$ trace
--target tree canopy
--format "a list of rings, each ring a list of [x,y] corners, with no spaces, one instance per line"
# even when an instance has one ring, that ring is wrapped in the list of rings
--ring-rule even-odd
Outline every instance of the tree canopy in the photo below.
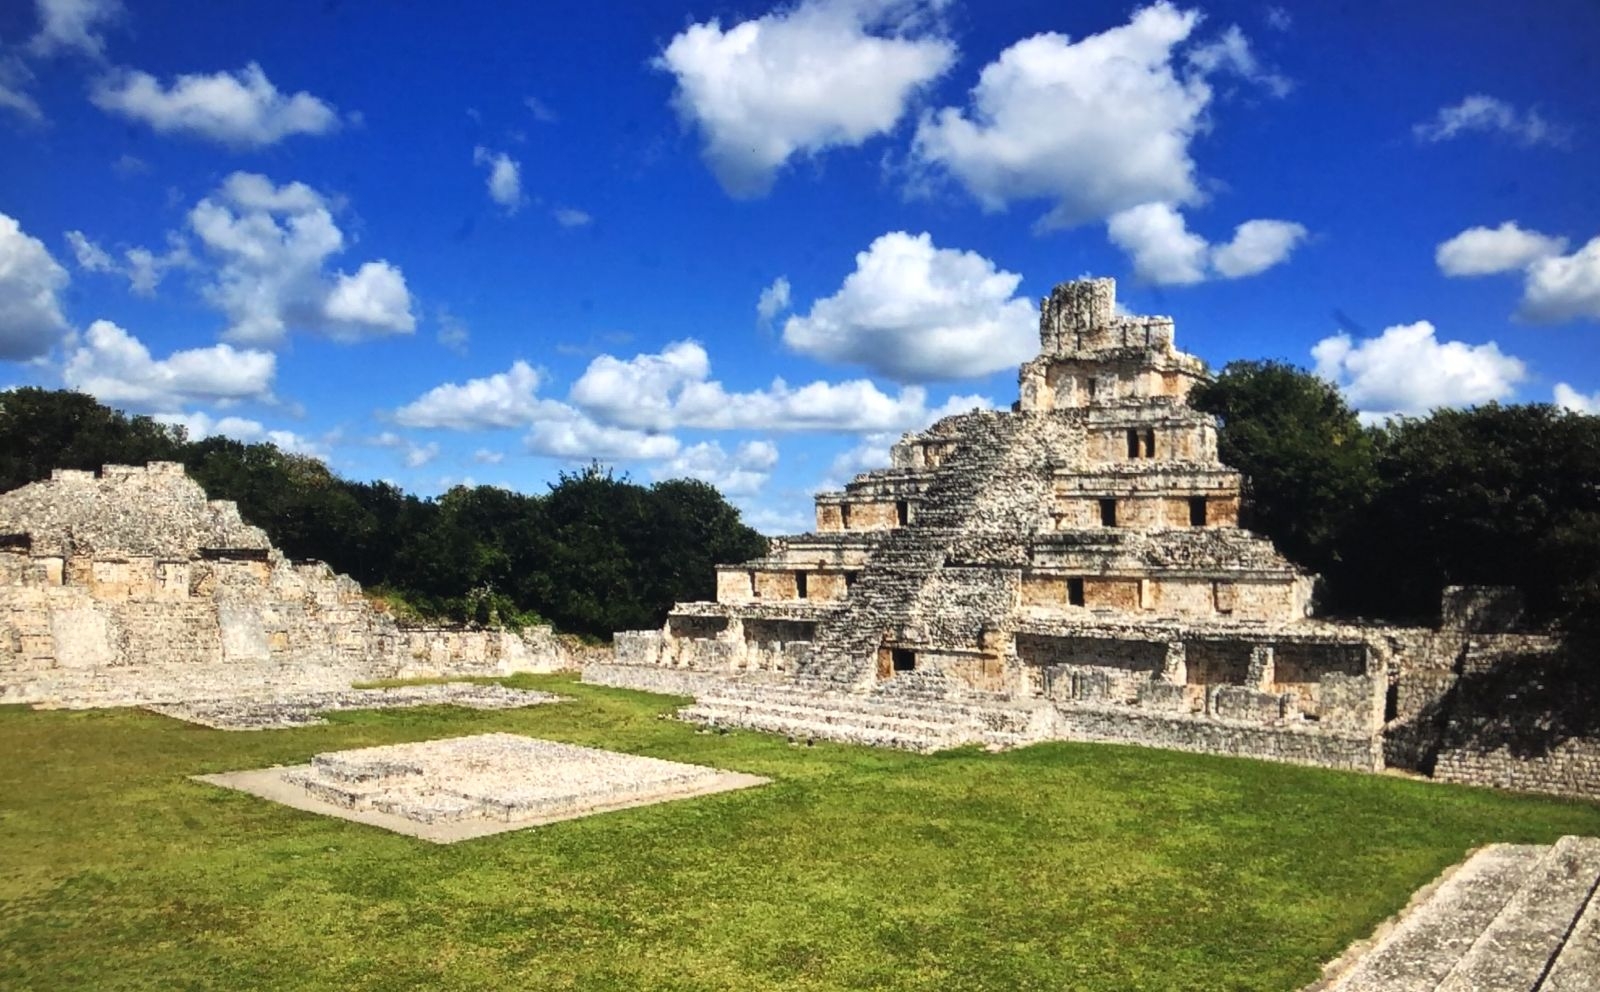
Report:
[[[178,460],[212,498],[235,501],[246,520],[263,528],[276,546],[292,558],[324,560],[422,619],[519,624],[543,618],[563,631],[605,637],[617,630],[657,627],[675,601],[713,598],[716,564],[764,555],[767,543],[711,485],[693,480],[668,480],[645,487],[597,466],[561,475],[547,493],[531,495],[488,486],[454,488],[435,499],[422,499],[388,483],[347,481],[314,458],[282,451],[273,445],[216,437],[190,442],[182,429],[112,410],[79,393],[25,388],[0,393],[0,492],[47,477],[53,468],[97,469],[104,464]]]

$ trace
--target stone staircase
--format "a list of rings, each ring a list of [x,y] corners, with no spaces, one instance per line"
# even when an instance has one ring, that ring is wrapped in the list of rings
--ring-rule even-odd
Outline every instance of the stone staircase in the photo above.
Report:
[[[678,718],[711,727],[739,728],[784,735],[796,740],[828,740],[907,750],[925,753],[970,744],[1004,747],[1042,740],[1041,721],[1049,719],[1049,709],[1035,704],[958,702],[879,694],[857,694],[789,686],[728,683],[701,693],[695,703],[678,711]]]
[[[1432,887],[1360,954],[1344,958],[1304,992],[1596,992],[1600,985],[1600,839],[1568,836],[1547,847],[1530,845],[1493,845],[1482,849]]]

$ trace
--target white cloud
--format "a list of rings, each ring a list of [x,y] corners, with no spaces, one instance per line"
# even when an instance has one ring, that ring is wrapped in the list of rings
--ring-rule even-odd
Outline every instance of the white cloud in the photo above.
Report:
[[[908,386],[889,396],[867,379],[834,383],[818,381],[796,388],[777,378],[764,390],[729,392],[721,382],[710,379],[709,357],[696,341],[674,342],[658,353],[638,355],[626,361],[606,354],[595,359],[571,388],[568,399],[599,422],[640,430],[659,431],[678,429],[844,432],[903,430],[923,425],[931,415],[925,389]],[[970,405],[988,405],[986,400],[972,396],[952,400]]]
[[[461,384],[449,383],[433,388],[413,402],[397,410],[393,416],[396,422],[409,427],[467,430],[522,427],[532,422],[545,401],[535,396],[542,379],[539,372],[524,361],[516,361],[509,371],[471,380]]]
[[[165,359],[155,360],[146,346],[127,331],[107,320],[97,320],[88,327],[82,342],[71,351],[63,370],[63,381],[69,387],[91,395],[108,404],[124,404],[141,409],[169,412],[192,402],[225,403],[247,400],[270,401],[276,358],[271,352],[237,349],[227,344],[174,352]]]
[[[1388,327],[1377,337],[1355,342],[1345,333],[1323,339],[1311,349],[1317,374],[1339,385],[1353,405],[1366,414],[1423,414],[1435,408],[1465,406],[1506,399],[1528,374],[1524,362],[1502,353],[1494,342],[1474,346],[1458,341],[1438,342],[1432,323],[1421,321],[1413,324]]]
[[[1581,319],[1600,321],[1600,237],[1596,237],[1572,254],[1541,258],[1533,262],[1527,270],[1523,297],[1519,313],[1523,319],[1540,323],[1553,323]]]
[[[975,252],[936,248],[929,235],[892,232],[881,236],[856,257],[856,267],[835,295],[814,302],[808,314],[791,316],[784,326],[784,342],[796,351],[827,361],[859,364],[900,382],[921,382],[972,377],[1014,366],[1037,351],[1037,313],[1031,301],[1014,295],[1021,279]]]
[[[41,241],[23,232],[18,221],[0,212],[0,359],[27,360],[46,354],[68,328],[57,296],[69,282],[68,273],[53,257]]]
[[[1568,128],[1548,122],[1534,109],[1520,111],[1513,105],[1501,99],[1483,94],[1474,94],[1467,97],[1458,104],[1441,108],[1431,120],[1414,125],[1413,134],[1419,140],[1432,143],[1446,141],[1467,133],[1477,132],[1502,134],[1525,146],[1544,145],[1560,146],[1568,142],[1570,135]]]
[[[856,445],[842,452],[833,459],[829,471],[829,479],[820,485],[818,489],[836,489],[842,485],[843,481],[865,472],[889,467],[891,463],[891,447],[900,440],[901,434],[894,432],[881,432],[864,436]]]
[[[1259,62],[1242,30],[1236,25],[1232,25],[1220,36],[1210,41],[1196,46],[1189,51],[1187,61],[1192,68],[1205,75],[1223,72],[1231,72],[1249,81],[1265,87],[1274,97],[1285,97],[1292,88],[1291,82],[1285,77],[1265,67]]]
[[[578,461],[599,460],[654,460],[672,458],[681,450],[681,443],[674,436],[598,424],[580,412],[560,403],[547,401],[540,417],[524,440],[525,447],[530,453]]]
[[[1600,415],[1600,392],[1589,394],[1583,394],[1565,382],[1560,382],[1554,387],[1553,400],[1556,405],[1577,413]]]
[[[780,275],[770,285],[763,289],[758,298],[756,310],[760,319],[764,324],[769,323],[779,314],[789,310],[791,303],[791,287],[786,277]]]
[[[913,160],[926,171],[936,167],[956,177],[985,209],[998,210],[1017,200],[1044,199],[1054,203],[1039,223],[1042,228],[1070,227],[1148,203],[1193,204],[1203,199],[1189,147],[1192,139],[1208,127],[1206,111],[1213,97],[1207,74],[1224,71],[1241,72],[1278,91],[1288,84],[1258,67],[1242,34],[1231,28],[1220,40],[1196,47],[1185,61],[1177,57],[1201,16],[1161,2],[1137,11],[1129,23],[1076,41],[1057,33],[1039,34],[1013,44],[982,70],[967,112],[951,106],[922,118],[913,143]]]
[[[370,439],[370,443],[378,447],[399,451],[406,468],[421,468],[436,459],[440,452],[440,445],[436,442],[421,444],[393,432],[386,431]]]
[[[1565,251],[1568,242],[1566,238],[1548,236],[1535,231],[1521,229],[1514,221],[1506,221],[1496,228],[1472,227],[1439,244],[1436,250],[1436,263],[1445,276],[1472,276],[1513,271],[1525,268],[1537,260],[1559,255]]]
[[[473,152],[473,164],[488,166],[486,185],[490,198],[509,214],[514,214],[524,203],[519,164],[504,152],[495,152],[478,145]]]
[[[144,247],[135,247],[124,250],[122,262],[116,259],[100,245],[80,231],[66,231],[66,237],[79,267],[89,272],[121,275],[129,281],[130,290],[140,296],[152,296],[168,272],[177,269],[194,269],[196,264],[185,242],[175,233],[169,234],[167,250],[160,255]]]
[[[558,119],[556,113],[546,104],[538,98],[530,95],[524,98],[524,104],[536,120],[543,123],[555,123]]]
[[[436,316],[439,327],[436,336],[437,341],[447,349],[459,355],[466,355],[471,334],[465,323],[444,307],[439,307]]]
[[[796,154],[814,155],[833,147],[853,147],[892,129],[918,89],[944,73],[955,59],[955,46],[928,27],[941,4],[907,0],[806,0],[723,30],[717,20],[692,25],[674,37],[653,64],[677,77],[673,103],[682,121],[698,126],[704,139],[703,157],[728,194],[738,197],[760,196],[769,190],[779,169]]]
[[[1110,218],[1107,225],[1109,239],[1131,257],[1137,277],[1148,282],[1164,285],[1182,285],[1204,281],[1208,246],[1205,239],[1187,230],[1185,220],[1179,212],[1166,203],[1148,203],[1119,212]]]
[[[19,57],[0,51],[0,108],[14,113],[28,121],[37,124],[44,123],[44,115],[37,102],[27,90],[35,78],[32,71]]]
[[[483,464],[500,464],[504,458],[504,453],[487,449],[479,448],[473,454],[473,459],[476,463]]]
[[[760,491],[768,479],[778,460],[778,450],[772,442],[763,440],[742,442],[731,455],[715,442],[702,442],[680,450],[677,455],[663,462],[651,472],[655,479],[690,478],[707,482],[726,495],[752,495]]]
[[[259,65],[252,62],[237,72],[180,75],[166,88],[152,75],[139,71],[116,71],[97,82],[91,92],[91,101],[103,110],[145,123],[161,134],[174,133],[207,140],[238,149],[266,147],[295,134],[321,135],[337,129],[340,117],[332,106],[304,91],[287,96],[273,85]]]
[[[101,28],[117,19],[123,12],[120,0],[35,0],[41,27],[29,44],[30,50],[39,56],[74,51],[96,58],[104,56],[104,41]]]
[[[215,418],[201,410],[188,412],[155,414],[153,419],[161,423],[183,427],[191,441],[214,436],[225,436],[247,444],[268,442],[287,452],[325,459],[328,453],[326,445],[294,432],[267,428],[260,422],[252,419],[229,416]]]
[[[567,207],[560,207],[553,210],[552,215],[559,225],[566,228],[573,228],[585,226],[592,223],[593,217],[583,210]]]
[[[1308,233],[1302,225],[1289,221],[1262,219],[1247,221],[1237,226],[1230,242],[1211,246],[1203,237],[1188,230],[1183,215],[1169,204],[1149,203],[1117,213],[1108,220],[1108,238],[1131,257],[1138,278],[1157,285],[1190,285],[1214,275],[1232,279],[1255,275],[1286,260]]]
[[[256,345],[278,345],[292,326],[318,332],[339,341],[352,342],[371,336],[410,333],[416,325],[402,271],[384,260],[363,263],[353,275],[339,273],[331,279],[324,271],[325,261],[344,250],[344,236],[333,220],[331,204],[303,182],[276,186],[264,176],[237,171],[189,212],[189,227],[218,266],[204,293],[232,321],[224,336],[233,342]]]

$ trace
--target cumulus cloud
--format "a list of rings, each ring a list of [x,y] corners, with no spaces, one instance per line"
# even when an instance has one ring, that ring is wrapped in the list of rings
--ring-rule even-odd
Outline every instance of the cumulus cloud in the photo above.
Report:
[[[487,166],[486,188],[492,201],[504,209],[507,214],[514,214],[524,203],[519,164],[505,153],[492,151],[482,146],[474,147],[473,164]]]
[[[1582,319],[1600,321],[1600,237],[1596,237],[1571,254],[1563,254],[1569,240],[1521,228],[1513,221],[1504,222],[1497,228],[1473,227],[1437,246],[1436,261],[1446,276],[1472,276],[1521,271],[1523,275],[1523,296],[1516,316],[1531,323],[1559,323]]]
[[[1213,246],[1203,237],[1188,230],[1183,214],[1167,203],[1148,203],[1116,213],[1108,221],[1108,238],[1130,256],[1138,278],[1157,285],[1185,285],[1203,282],[1210,274],[1234,279],[1254,275],[1286,260],[1308,233],[1302,225],[1289,221],[1265,219],[1250,220],[1237,226],[1231,241]]]
[[[291,431],[267,428],[257,420],[232,416],[216,418],[203,411],[154,414],[153,418],[160,423],[183,427],[191,441],[214,436],[224,436],[246,443],[270,443],[287,452],[325,459],[328,453],[325,444]]]
[[[1596,237],[1572,254],[1541,258],[1533,262],[1527,270],[1523,298],[1519,313],[1523,319],[1540,323],[1554,323],[1580,319],[1600,321],[1600,237]]]
[[[727,496],[753,495],[761,490],[778,461],[778,449],[771,441],[754,440],[742,443],[730,454],[716,442],[702,442],[682,449],[673,457],[659,464],[652,472],[655,479],[690,478],[710,483]]]
[[[473,459],[476,463],[493,465],[502,463],[504,456],[503,452],[480,448],[473,452]]]
[[[718,20],[694,24],[674,37],[653,64],[677,78],[673,104],[683,122],[697,127],[704,138],[703,157],[725,190],[735,197],[754,197],[768,192],[779,169],[797,154],[814,155],[832,147],[854,147],[895,127],[918,89],[943,74],[955,59],[956,47],[930,26],[940,4],[906,0],[807,0],[724,30]]]
[[[1523,361],[1502,353],[1493,341],[1480,345],[1437,340],[1434,326],[1428,320],[1386,328],[1379,337],[1355,341],[1346,333],[1322,339],[1311,349],[1317,374],[1337,384],[1354,406],[1370,417],[1391,414],[1423,414],[1435,408],[1466,406],[1507,399],[1528,374]]]
[[[1414,125],[1413,134],[1418,140],[1430,143],[1447,141],[1468,133],[1482,133],[1499,134],[1525,146],[1547,145],[1558,146],[1566,144],[1570,137],[1569,129],[1546,120],[1534,109],[1521,111],[1507,101],[1483,94],[1466,96],[1460,103],[1442,108],[1429,120]]]
[[[1589,394],[1583,394],[1565,382],[1560,382],[1554,387],[1553,400],[1556,405],[1573,412],[1587,414],[1600,414],[1600,392]]]
[[[65,52],[77,52],[97,59],[103,57],[105,44],[102,29],[120,17],[124,11],[119,0],[35,0],[41,27],[28,44],[34,54],[44,56]]]
[[[1202,198],[1189,142],[1207,127],[1206,111],[1214,95],[1206,77],[1219,72],[1243,73],[1278,91],[1288,84],[1262,69],[1252,56],[1243,34],[1232,28],[1216,41],[1191,49],[1188,59],[1179,57],[1201,17],[1162,1],[1135,12],[1129,23],[1077,41],[1057,33],[1042,33],[1013,44],[982,70],[966,111],[951,106],[922,117],[913,144],[913,161],[924,170],[941,170],[957,179],[985,209],[998,210],[1017,200],[1044,199],[1054,204],[1039,223],[1042,228],[1061,228],[1095,220],[1147,203],[1191,204]]]
[[[115,71],[97,82],[91,92],[91,101],[101,109],[146,124],[159,133],[187,135],[237,149],[266,147],[295,134],[322,135],[338,129],[340,116],[332,106],[304,91],[286,95],[274,86],[259,65],[252,62],[239,71],[180,75],[167,87],[149,73],[138,71]]]
[[[789,310],[791,303],[791,285],[785,276],[779,276],[770,285],[763,289],[758,298],[756,310],[763,324],[771,323],[779,314]]]
[[[96,320],[86,331],[81,342],[70,352],[62,373],[65,384],[107,403],[154,411],[173,411],[189,403],[227,403],[247,400],[270,401],[276,358],[271,352],[237,349],[227,344],[177,351],[163,359],[154,359],[146,346],[126,330],[107,320]]]
[[[892,232],[881,236],[856,257],[856,267],[834,295],[814,302],[808,314],[791,316],[784,325],[784,342],[794,350],[830,362],[858,364],[900,382],[922,382],[973,377],[1016,365],[1037,351],[1037,313],[1031,301],[1015,295],[1021,276],[1004,270],[975,252],[937,248],[927,233]]]
[[[1108,235],[1111,241],[1129,255],[1138,277],[1152,283],[1167,285],[1193,284],[1204,280],[1209,245],[1204,238],[1187,231],[1185,219],[1177,210],[1165,203],[1149,203],[1118,212],[1108,220]]]
[[[120,275],[128,280],[130,290],[140,296],[152,296],[167,273],[175,269],[193,269],[195,262],[184,240],[176,234],[169,234],[167,250],[159,254],[147,248],[135,247],[123,250],[121,261],[114,257],[99,244],[80,231],[72,230],[65,235],[78,266],[86,272]]]
[[[68,328],[57,296],[69,282],[68,273],[54,258],[42,242],[24,232],[16,219],[0,212],[0,359],[25,360],[45,355]]]
[[[1495,228],[1473,227],[1439,244],[1436,250],[1436,263],[1445,276],[1472,276],[1520,270],[1540,259],[1563,254],[1567,245],[1567,239],[1520,228],[1514,221],[1507,221]]]
[[[539,371],[520,359],[508,371],[460,383],[446,383],[430,390],[416,400],[394,411],[394,420],[404,426],[461,430],[522,427],[532,422],[545,402],[536,395],[542,378]]]
[[[835,383],[819,381],[795,388],[777,378],[766,389],[733,393],[711,378],[709,359],[703,348],[693,340],[671,343],[659,353],[642,354],[626,361],[606,354],[595,359],[571,388],[568,399],[598,421],[636,429],[660,431],[676,429],[853,432],[903,430],[927,423],[931,414],[924,388],[904,387],[891,396],[866,379]],[[989,404],[982,397],[966,396],[951,400],[962,409]]]
[[[547,405],[524,439],[525,449],[531,453],[575,461],[602,460],[652,460],[672,458],[681,450],[681,442],[674,436],[600,424],[576,410],[559,402],[547,401]]]
[[[345,249],[344,235],[334,221],[331,204],[314,189],[298,182],[277,186],[264,176],[237,171],[189,212],[190,229],[217,266],[204,293],[232,321],[223,336],[237,343],[271,346],[280,343],[292,327],[318,332],[339,341],[350,342],[373,336],[411,333],[415,327],[410,295],[400,269],[384,260],[364,262],[354,274],[326,274],[325,262]]]
[[[1286,77],[1265,67],[1258,59],[1241,29],[1233,24],[1217,38],[1192,48],[1187,55],[1188,65],[1205,75],[1230,72],[1263,87],[1276,97],[1285,97],[1292,88],[1292,84]]]

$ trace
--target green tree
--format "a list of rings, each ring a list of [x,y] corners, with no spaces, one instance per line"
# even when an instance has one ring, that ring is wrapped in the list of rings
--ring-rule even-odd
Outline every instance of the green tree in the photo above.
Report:
[[[97,470],[105,464],[143,464],[149,461],[177,459],[187,439],[182,428],[159,424],[149,417],[128,415],[109,408],[82,393],[22,387],[0,392],[0,492],[49,477],[54,468]]]
[[[1216,415],[1219,425],[1218,449],[1222,461],[1246,474],[1247,524],[1270,537],[1289,558],[1329,578],[1336,603],[1347,551],[1345,543],[1370,500],[1376,485],[1373,439],[1333,384],[1289,364],[1273,361],[1239,361],[1228,364],[1214,381],[1200,385],[1191,393],[1190,402],[1197,409]]]

